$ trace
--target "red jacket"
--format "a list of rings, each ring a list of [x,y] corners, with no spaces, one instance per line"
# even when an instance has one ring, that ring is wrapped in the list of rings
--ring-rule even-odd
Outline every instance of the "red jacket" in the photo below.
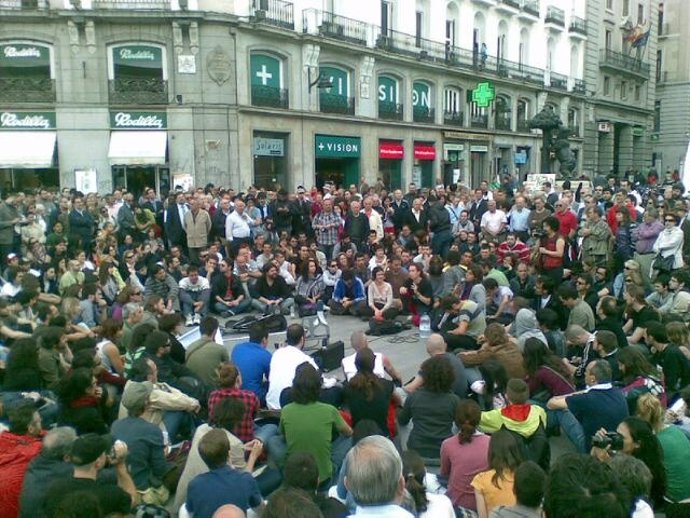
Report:
[[[39,454],[42,446],[41,437],[33,437],[25,435],[18,435],[8,432],[0,433],[0,518],[17,518],[19,511],[19,498],[26,470],[30,461]]]

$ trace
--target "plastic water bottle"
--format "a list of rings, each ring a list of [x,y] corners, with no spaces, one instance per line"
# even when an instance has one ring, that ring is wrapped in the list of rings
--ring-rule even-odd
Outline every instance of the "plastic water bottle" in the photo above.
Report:
[[[427,314],[423,314],[420,319],[419,330],[419,335],[421,339],[427,339],[431,334],[431,325],[430,318]]]

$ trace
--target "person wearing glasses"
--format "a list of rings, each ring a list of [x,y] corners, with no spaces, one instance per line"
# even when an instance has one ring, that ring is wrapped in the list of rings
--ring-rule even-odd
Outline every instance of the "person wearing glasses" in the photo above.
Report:
[[[683,267],[684,263],[682,253],[684,238],[683,232],[678,225],[679,219],[677,215],[669,213],[664,216],[664,230],[660,233],[653,246],[653,251],[657,254],[653,264],[653,269],[660,272],[664,271],[669,272]]]

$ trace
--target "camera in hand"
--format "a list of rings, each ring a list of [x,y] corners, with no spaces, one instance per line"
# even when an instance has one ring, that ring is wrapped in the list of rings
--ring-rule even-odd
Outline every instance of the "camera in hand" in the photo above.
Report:
[[[600,448],[605,449],[609,448],[614,451],[621,451],[624,446],[624,439],[622,435],[617,432],[607,432],[604,436],[596,435],[592,439],[592,446]]]

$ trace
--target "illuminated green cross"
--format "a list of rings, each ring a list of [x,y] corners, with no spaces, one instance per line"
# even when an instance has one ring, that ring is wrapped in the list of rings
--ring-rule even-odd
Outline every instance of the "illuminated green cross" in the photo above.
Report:
[[[483,83],[478,83],[477,88],[472,91],[472,100],[478,107],[485,108],[489,107],[491,103],[495,98],[495,88],[493,84],[488,82],[481,82]]]

